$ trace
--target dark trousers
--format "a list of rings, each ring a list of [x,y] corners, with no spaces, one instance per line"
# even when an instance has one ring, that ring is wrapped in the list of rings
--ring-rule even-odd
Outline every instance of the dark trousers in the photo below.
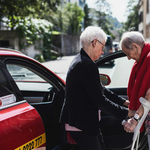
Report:
[[[84,132],[80,131],[69,131],[69,132],[71,136],[77,144],[80,149],[81,150],[106,150],[103,139],[101,132],[100,130],[100,133],[96,136],[92,136]]]

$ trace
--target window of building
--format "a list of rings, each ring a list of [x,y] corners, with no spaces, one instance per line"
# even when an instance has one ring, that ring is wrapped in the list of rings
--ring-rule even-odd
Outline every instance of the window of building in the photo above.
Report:
[[[10,47],[9,41],[7,40],[0,40],[0,47],[5,47],[6,48]]]
[[[148,14],[149,10],[149,0],[147,0],[146,8],[147,6],[146,11]]]
[[[140,12],[139,17],[139,23],[143,22],[143,12]]]
[[[147,0],[147,13],[149,13],[150,11],[150,0]]]

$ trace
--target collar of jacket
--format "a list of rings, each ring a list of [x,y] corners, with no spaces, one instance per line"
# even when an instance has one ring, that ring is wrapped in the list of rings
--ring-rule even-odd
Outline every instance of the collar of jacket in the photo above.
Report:
[[[81,54],[85,56],[91,60],[92,62],[92,60],[89,56],[85,51],[83,48],[81,48],[80,53]]]

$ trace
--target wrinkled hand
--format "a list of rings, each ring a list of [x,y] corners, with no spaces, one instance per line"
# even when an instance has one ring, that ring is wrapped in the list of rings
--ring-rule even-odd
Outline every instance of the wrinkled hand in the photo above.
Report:
[[[145,99],[146,98],[149,102],[150,100],[150,88],[149,88],[146,93]]]
[[[136,111],[137,110],[133,110],[129,109],[128,114],[129,119],[130,118],[133,117]]]
[[[123,105],[128,107],[130,103],[129,100],[126,100],[123,104]]]
[[[135,128],[138,122],[136,121],[132,118],[129,119],[123,124],[124,128],[125,131],[131,133],[129,132],[133,132],[134,128]]]

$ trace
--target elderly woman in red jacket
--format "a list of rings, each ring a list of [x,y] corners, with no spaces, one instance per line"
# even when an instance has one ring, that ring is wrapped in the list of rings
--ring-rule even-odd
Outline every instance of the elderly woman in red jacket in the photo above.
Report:
[[[146,43],[143,36],[140,32],[135,31],[129,32],[124,33],[121,40],[120,45],[121,46],[123,51],[127,56],[129,60],[134,58],[135,62],[132,68],[130,77],[129,79],[128,88],[127,92],[130,103],[129,106],[129,110],[128,115],[130,119],[125,123],[124,124],[124,129],[128,132],[133,132],[133,130],[137,124],[143,113],[143,107],[140,102],[139,99],[141,97],[145,97],[147,91],[150,87],[150,43]],[[146,123],[146,128],[148,132],[149,142],[150,140],[150,125],[147,123],[150,122],[150,115],[148,115]],[[141,131],[142,132],[144,128],[144,126],[142,126]]]

